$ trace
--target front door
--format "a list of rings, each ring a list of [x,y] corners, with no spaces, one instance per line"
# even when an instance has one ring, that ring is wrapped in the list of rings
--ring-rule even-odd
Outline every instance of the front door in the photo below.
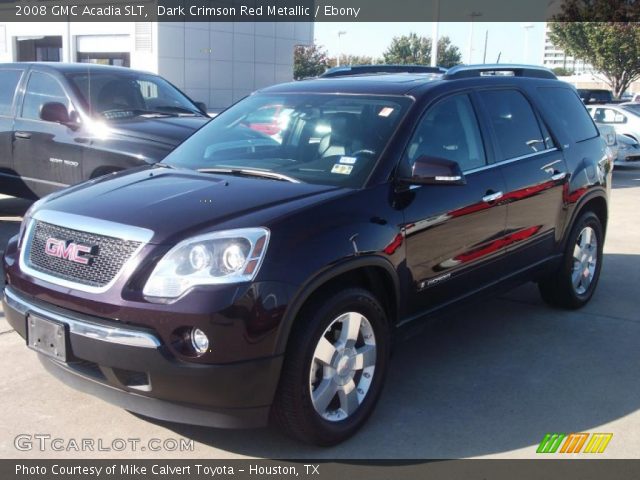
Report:
[[[20,190],[16,184],[15,172],[13,172],[12,155],[12,144],[15,110],[15,101],[17,88],[23,74],[23,70],[14,68],[4,68],[0,70],[0,193],[19,194]]]
[[[53,76],[48,73],[33,70],[29,77],[21,108],[16,119],[14,129],[13,158],[14,169],[31,191],[38,197],[72,184],[82,181],[82,144],[77,141],[76,130],[66,125],[42,120],[40,116],[41,107],[47,102],[59,102],[66,106],[69,112],[73,112],[73,106],[60,82]]]
[[[466,177],[466,185],[426,185],[417,187],[408,192],[409,200],[405,209],[405,228],[407,265],[411,278],[412,292],[411,313],[418,314],[466,294],[479,287],[500,277],[496,262],[504,252],[502,241],[506,225],[506,208],[501,201],[505,186],[501,173],[493,164],[484,142],[470,94],[458,94],[446,98],[427,110],[420,122],[408,146],[403,162],[410,165],[421,156],[444,158],[458,163]]]

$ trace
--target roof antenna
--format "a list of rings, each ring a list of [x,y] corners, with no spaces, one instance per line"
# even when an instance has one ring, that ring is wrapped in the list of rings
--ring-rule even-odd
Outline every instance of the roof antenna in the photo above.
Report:
[[[496,64],[499,64],[501,56],[501,52],[502,53],[500,50],[498,57],[497,58]]]

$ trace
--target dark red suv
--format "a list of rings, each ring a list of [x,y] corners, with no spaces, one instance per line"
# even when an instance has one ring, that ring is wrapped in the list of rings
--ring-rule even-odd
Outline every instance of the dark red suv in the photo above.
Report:
[[[532,66],[457,67],[445,73],[368,75],[328,78],[278,85],[256,93],[237,103],[197,132],[159,164],[96,179],[56,193],[34,204],[25,216],[20,233],[9,242],[4,255],[6,317],[51,373],[72,386],[146,416],[194,424],[225,427],[265,425],[270,418],[293,436],[322,445],[336,444],[355,432],[371,414],[384,384],[392,337],[399,328],[460,301],[534,280],[548,303],[567,308],[582,307],[594,293],[601,270],[612,162],[605,144],[573,87],[558,81],[550,71]],[[252,119],[272,111],[275,118],[261,121],[278,127],[265,133]]]

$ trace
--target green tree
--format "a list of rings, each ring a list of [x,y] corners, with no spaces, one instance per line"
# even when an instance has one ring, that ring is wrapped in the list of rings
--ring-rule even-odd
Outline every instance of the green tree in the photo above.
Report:
[[[619,97],[629,86],[632,82],[640,78],[640,25],[627,23],[563,22],[550,24],[550,36],[554,44],[562,48],[569,54],[592,65],[604,78],[613,91],[615,97]]]
[[[553,18],[554,22],[549,25],[551,39],[558,47],[562,48],[569,54],[592,65],[596,71],[603,75],[616,97],[620,97],[632,82],[640,78],[640,24],[636,23],[640,13],[640,2],[633,2],[626,0],[565,0],[560,13]]]
[[[431,38],[419,36],[415,33],[408,34],[393,38],[391,43],[383,55],[384,62],[388,64],[413,64],[426,65],[430,64],[431,58]],[[451,43],[450,37],[444,36],[438,40],[438,65],[448,68],[461,63],[461,54],[459,48]]]
[[[574,73],[570,70],[566,68],[562,67],[556,67],[552,69],[553,73],[558,76],[569,76],[573,74]]]
[[[340,54],[340,65],[369,65],[382,63],[381,59],[376,59],[370,56],[362,55]],[[333,67],[337,66],[336,58],[331,58],[329,62],[330,66]]]
[[[329,66],[329,59],[323,46],[315,45],[297,45],[294,50],[294,79],[299,80],[305,78],[318,76],[326,71]]]
[[[637,22],[640,17],[640,3],[633,0],[563,0],[562,5],[561,12],[553,17],[556,22]]]

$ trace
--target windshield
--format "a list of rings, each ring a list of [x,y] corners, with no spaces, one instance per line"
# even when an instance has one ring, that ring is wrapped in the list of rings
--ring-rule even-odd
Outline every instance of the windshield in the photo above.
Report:
[[[71,73],[66,75],[92,114],[107,119],[129,118],[134,116],[154,114],[175,115],[202,115],[197,106],[192,103],[187,97],[161,77],[133,72],[102,72],[89,71],[81,73]]]
[[[302,182],[339,186],[356,187],[363,184],[411,102],[408,97],[396,97],[326,94],[258,94],[247,97],[218,116],[171,153],[162,163],[199,170],[239,172],[247,170],[279,174],[281,179],[286,178]],[[266,179],[275,179],[276,175],[262,175]]]

